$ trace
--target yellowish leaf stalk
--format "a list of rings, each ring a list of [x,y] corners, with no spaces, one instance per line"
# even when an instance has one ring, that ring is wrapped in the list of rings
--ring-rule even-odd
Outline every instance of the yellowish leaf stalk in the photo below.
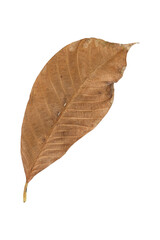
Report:
[[[28,183],[26,182],[24,187],[23,198],[23,202],[26,202],[27,196],[27,189]]]

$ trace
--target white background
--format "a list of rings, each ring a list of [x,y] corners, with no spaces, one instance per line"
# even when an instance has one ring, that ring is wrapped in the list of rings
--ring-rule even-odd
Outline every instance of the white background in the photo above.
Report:
[[[5,240],[15,239],[20,240],[50,239],[59,240],[133,240],[160,240],[160,234],[160,135],[160,44],[159,28],[160,20],[159,1],[136,0],[132,1],[127,0],[97,1],[70,1],[36,1],[0,0],[0,150],[0,239]],[[99,125],[91,132],[72,146],[62,158],[40,173],[29,183],[27,203],[23,204],[22,197],[25,178],[20,153],[20,144],[21,126],[25,109],[33,83],[44,65],[60,49],[71,42],[87,37],[94,37],[113,42],[122,43],[141,42],[131,48],[127,58],[128,65],[123,77],[115,86],[115,97],[113,105],[109,112]]]

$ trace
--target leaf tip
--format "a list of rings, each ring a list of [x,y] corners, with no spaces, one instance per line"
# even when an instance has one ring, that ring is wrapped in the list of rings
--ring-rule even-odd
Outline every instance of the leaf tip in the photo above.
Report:
[[[128,52],[132,46],[136,44],[139,44],[139,42],[133,42],[135,43],[124,44],[122,45],[126,48],[124,49],[127,49]]]

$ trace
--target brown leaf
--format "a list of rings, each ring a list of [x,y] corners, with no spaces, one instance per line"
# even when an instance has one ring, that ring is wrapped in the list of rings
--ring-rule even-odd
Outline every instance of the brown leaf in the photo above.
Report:
[[[26,178],[26,183],[24,191],[24,202],[26,199],[27,184],[35,175],[63,156],[72,144],[94,128],[102,119],[106,114],[111,106],[113,101],[114,91],[113,85],[122,77],[126,64],[126,56],[129,49],[133,44],[120,44],[110,43],[99,39],[92,38],[81,40],[68,45],[61,50],[47,63],[38,76],[33,86],[25,113],[22,127],[21,146],[21,152]]]

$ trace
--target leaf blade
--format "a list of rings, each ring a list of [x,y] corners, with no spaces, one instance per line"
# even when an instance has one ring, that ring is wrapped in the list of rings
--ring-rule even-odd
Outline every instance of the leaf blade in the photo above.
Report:
[[[114,95],[113,90],[113,84],[119,80],[122,76],[124,67],[126,66],[126,56],[129,49],[132,44],[122,45],[109,43],[102,40],[90,38],[92,39],[83,39],[67,46],[58,52],[44,67],[34,83],[26,110],[22,126],[21,149],[23,163],[26,175],[26,182],[28,182],[39,172],[64,155],[71,145],[94,128],[101,120],[105,116],[112,104]],[[60,140],[55,141],[56,138]]]

